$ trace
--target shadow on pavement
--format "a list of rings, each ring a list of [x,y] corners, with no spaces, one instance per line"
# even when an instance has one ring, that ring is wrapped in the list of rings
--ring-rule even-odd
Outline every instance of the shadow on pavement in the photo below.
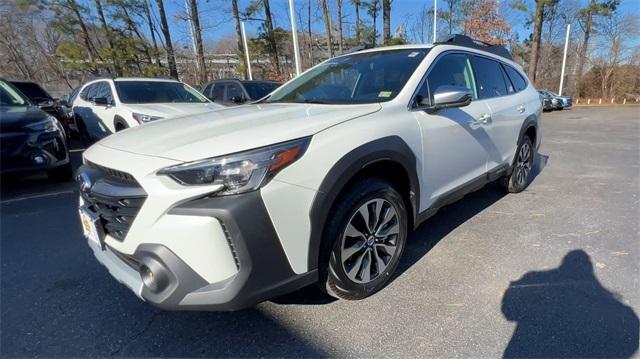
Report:
[[[635,312],[628,306],[621,303],[619,297],[602,286],[594,274],[592,263],[588,254],[581,250],[574,250],[567,254],[558,268],[546,271],[531,271],[509,285],[502,302],[502,311],[506,319],[518,323],[515,331],[504,353],[504,357],[630,357],[638,350],[639,338],[639,321]]]
[[[501,188],[497,182],[493,182],[488,184],[483,188],[466,196],[462,199],[456,202],[446,206],[439,210],[437,214],[419,226],[409,237],[403,256],[396,273],[396,277],[399,276],[421,259],[442,240],[445,236],[464,223],[504,197],[508,194]],[[532,171],[532,183],[543,170],[549,160],[549,156],[540,154],[536,154]]]

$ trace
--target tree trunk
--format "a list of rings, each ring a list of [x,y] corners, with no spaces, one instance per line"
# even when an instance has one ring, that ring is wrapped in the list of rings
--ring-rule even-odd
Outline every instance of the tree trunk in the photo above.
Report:
[[[242,63],[242,75],[245,80],[248,80],[248,65],[246,61],[246,55],[243,43],[241,28],[238,5],[238,0],[232,0],[232,12],[234,20],[235,26],[236,36],[237,40],[238,54],[240,58],[240,62]]]
[[[200,85],[206,84],[207,80],[207,72],[204,54],[201,30],[199,19],[199,16],[197,4],[197,0],[189,0],[189,8],[191,24],[193,28],[193,33],[195,45],[196,55],[196,59],[198,66],[198,74],[197,79]]]
[[[178,79],[178,74],[176,64],[175,55],[172,43],[171,38],[164,7],[163,0],[156,0],[157,5],[159,9],[159,13],[161,22],[161,29],[165,42],[165,46],[167,54],[167,60],[169,67],[170,76],[173,78]]]
[[[541,39],[541,35],[544,17],[544,0],[536,0],[536,9],[534,21],[534,27],[533,38],[531,48],[530,60],[529,64],[528,75],[529,79],[535,84],[537,64],[539,56],[540,45]]]
[[[361,37],[360,16],[360,0],[354,0],[353,3],[355,7],[355,12],[356,20],[355,27],[356,45],[360,45],[361,41]]]
[[[100,22],[102,30],[107,40],[109,46],[111,62],[112,62],[112,71],[115,76],[120,76],[122,75],[120,67],[118,63],[117,57],[115,53],[115,48],[111,31],[108,27],[106,22],[102,5],[100,0],[94,0],[94,1]]]
[[[89,61],[93,64],[95,60],[94,54],[97,54],[90,38],[89,32],[83,19],[81,13],[80,15],[79,7],[75,0],[67,0],[67,4],[72,10],[81,29],[82,35],[83,40],[87,49],[88,57],[89,57]],[[98,72],[94,69],[92,69],[93,74]]]
[[[374,7],[372,12],[373,32],[373,42],[372,46],[374,47],[376,46],[377,38],[377,16],[378,10],[377,3],[373,2],[372,4]]]
[[[391,37],[390,28],[391,4],[391,0],[383,0],[382,2],[383,14],[383,42],[385,45],[389,41]]]
[[[595,0],[591,0],[587,11],[585,16],[584,37],[583,42],[578,58],[578,62],[576,76],[576,81],[573,82],[577,88],[576,94],[579,94],[580,88],[580,84],[582,79],[583,73],[588,51],[588,45],[590,38],[592,28],[593,14],[593,10],[595,6]]]
[[[310,66],[311,68],[314,64],[313,43],[312,31],[311,24],[311,0],[308,0],[308,28],[309,46],[309,50]]]
[[[151,15],[151,11],[150,6],[148,0],[144,0],[144,9],[147,20],[149,27],[149,31],[151,36],[156,64],[161,67],[161,62],[159,56],[159,52],[157,43],[154,28],[154,24]]]
[[[342,11],[342,0],[337,0],[337,5],[338,25],[338,29],[339,37],[338,41],[339,51],[340,54],[343,54],[343,29],[342,24],[343,26]]]
[[[331,28],[332,30],[331,18],[328,5],[327,0],[322,0],[322,6],[323,14],[325,22],[325,26],[327,41],[327,46],[329,58],[333,57],[332,41],[332,37]]]
[[[277,46],[274,35],[273,27],[273,23],[270,9],[270,5],[269,0],[264,0],[264,5],[266,24],[268,32],[268,38],[271,50],[272,60],[274,64],[276,72],[279,76],[281,73]]]

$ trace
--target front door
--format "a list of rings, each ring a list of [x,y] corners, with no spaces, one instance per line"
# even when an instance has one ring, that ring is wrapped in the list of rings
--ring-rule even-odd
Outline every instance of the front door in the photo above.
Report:
[[[477,90],[469,56],[463,53],[449,53],[439,58],[429,71],[425,80],[418,91],[417,98],[428,96],[432,101],[432,94],[439,86],[446,85],[461,86],[470,89],[474,95],[474,99],[468,106],[441,110],[432,114],[421,110],[412,111],[422,131],[423,145],[422,167],[424,188],[421,192],[421,208],[427,208],[440,198],[447,195],[485,175],[488,157],[488,153],[492,150],[492,142],[488,135],[484,121],[490,117],[490,111],[485,101],[477,100]]]

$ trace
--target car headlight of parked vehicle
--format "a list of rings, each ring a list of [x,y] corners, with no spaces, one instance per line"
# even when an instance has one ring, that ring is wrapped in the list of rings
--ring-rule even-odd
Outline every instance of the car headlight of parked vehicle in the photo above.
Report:
[[[58,131],[60,128],[57,119],[52,116],[48,116],[46,119],[38,122],[27,125],[25,127],[33,131],[38,132],[43,132],[48,133]]]
[[[182,185],[223,185],[222,189],[215,195],[225,195],[243,193],[258,189],[266,184],[276,173],[294,162],[304,154],[310,140],[309,137],[247,151],[168,167],[161,170],[157,174],[168,176]]]
[[[132,113],[133,118],[139,123],[144,123],[148,122],[162,119],[162,117],[154,116],[138,113]]]

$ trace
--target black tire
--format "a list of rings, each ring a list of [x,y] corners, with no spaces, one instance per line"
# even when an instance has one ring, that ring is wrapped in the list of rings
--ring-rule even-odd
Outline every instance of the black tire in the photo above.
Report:
[[[60,182],[66,182],[71,180],[73,175],[73,170],[70,162],[66,164],[52,169],[47,172],[49,179]]]
[[[533,161],[536,153],[535,148],[530,137],[525,135],[521,140],[516,151],[511,173],[508,177],[504,177],[501,181],[503,188],[510,193],[518,193],[524,190],[529,184],[532,178],[533,166]],[[528,149],[528,155],[525,155],[526,149]]]
[[[320,263],[320,288],[333,297],[350,300],[359,300],[374,294],[388,284],[399,263],[407,238],[408,217],[406,207],[401,195],[385,180],[374,178],[366,178],[351,185],[338,200],[329,215],[323,236]],[[368,233],[354,238],[346,235],[347,226],[354,223],[358,220]],[[346,251],[361,245],[362,247],[343,260],[343,246],[348,241],[358,242]],[[351,278],[346,268],[349,263],[353,263],[349,272],[356,277],[360,274],[371,280],[367,282],[359,282]],[[364,206],[370,214],[368,222],[364,222],[364,216],[357,212]],[[377,236],[384,231],[398,233],[384,236]],[[390,255],[388,248],[396,248]],[[380,209],[376,217],[376,210],[379,203]],[[367,228],[373,226],[373,231]]]

